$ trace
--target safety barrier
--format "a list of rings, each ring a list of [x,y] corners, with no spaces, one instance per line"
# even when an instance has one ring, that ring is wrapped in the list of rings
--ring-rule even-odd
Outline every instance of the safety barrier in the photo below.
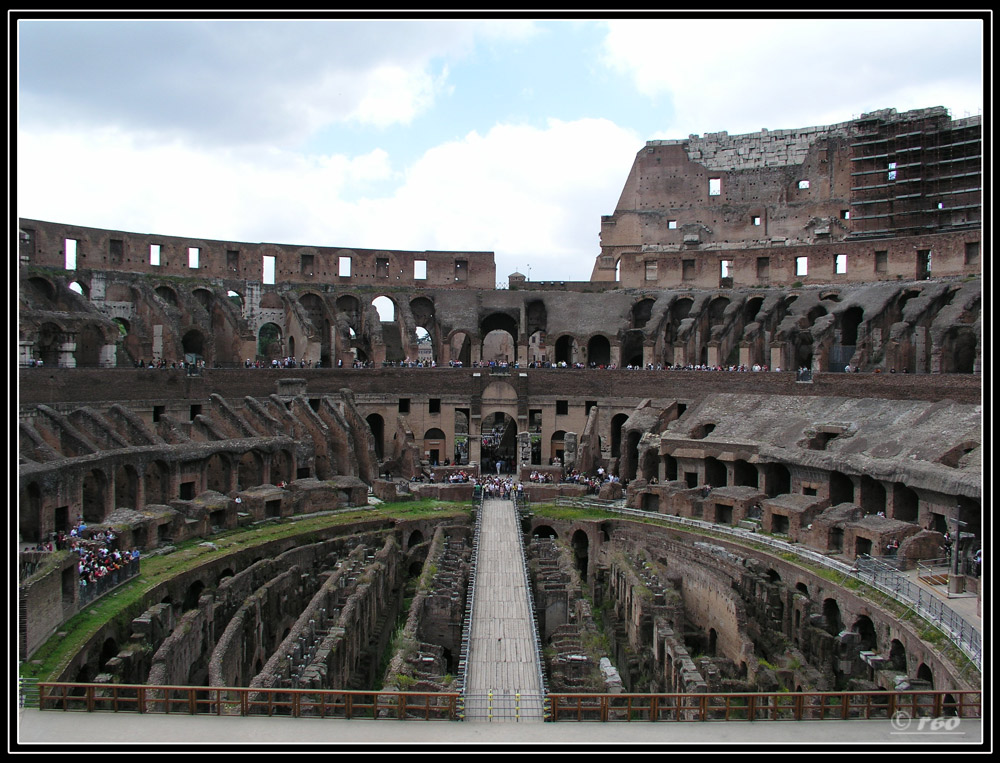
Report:
[[[579,721],[602,722],[625,721],[769,721],[810,720],[864,720],[929,717],[982,718],[982,694],[974,691],[926,691],[922,692],[801,692],[702,694],[624,694],[620,695],[555,693],[548,696],[552,721]]]
[[[38,706],[40,710],[99,712],[233,716],[277,716],[388,720],[459,720],[459,694],[455,692],[381,692],[299,689],[268,689],[237,687],[163,686],[112,684],[50,683],[38,682]]]

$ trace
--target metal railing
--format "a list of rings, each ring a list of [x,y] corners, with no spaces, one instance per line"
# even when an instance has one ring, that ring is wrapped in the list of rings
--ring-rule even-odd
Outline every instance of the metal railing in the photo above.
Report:
[[[85,585],[82,579],[79,588],[79,603],[81,607],[89,604],[141,573],[140,559],[135,559],[123,565],[119,569],[110,571],[95,581]]]
[[[458,720],[460,694],[456,692],[427,692],[355,691],[300,689],[268,689],[237,687],[164,686],[113,684],[91,684],[38,682],[38,708],[43,711],[67,711],[230,716],[276,716],[387,720]]]
[[[584,721],[599,722],[628,721],[784,721],[807,720],[862,720],[891,719],[904,712],[907,717],[937,717],[982,718],[982,694],[974,691],[927,691],[923,692],[804,692],[697,694],[578,694],[560,693],[548,695],[552,721]]]
[[[548,717],[548,702],[546,693],[531,693],[507,691],[492,691],[485,693],[466,693],[463,697],[464,708],[463,717],[473,717],[476,721],[495,722],[536,722],[544,720]]]
[[[791,553],[803,559],[836,571],[865,583],[909,608],[937,627],[971,660],[978,670],[982,672],[982,638],[978,630],[933,594],[913,583],[892,566],[870,556],[860,556],[853,566],[831,558],[819,552],[765,535],[702,520],[623,507],[620,502],[560,497],[556,499],[556,505],[579,506],[599,509],[627,516],[633,516],[692,527],[734,537],[742,541],[765,545],[784,553]]]
[[[979,631],[937,597],[901,574],[894,568],[873,557],[859,556],[853,569],[855,577],[896,600],[908,605],[922,617],[936,626],[957,645],[982,672],[982,637]]]

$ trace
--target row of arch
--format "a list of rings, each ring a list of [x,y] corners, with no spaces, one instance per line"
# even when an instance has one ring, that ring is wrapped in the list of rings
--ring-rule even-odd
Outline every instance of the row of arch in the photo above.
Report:
[[[124,508],[140,510],[149,505],[166,505],[175,499],[188,500],[207,490],[225,494],[265,484],[276,484],[303,476],[296,467],[295,455],[291,450],[279,449],[272,452],[253,449],[240,453],[219,451],[199,462],[172,462],[158,458],[144,463],[127,463],[104,467],[97,466],[64,480],[54,491],[46,481],[29,479],[23,484],[25,506],[19,514],[21,537],[26,541],[40,541],[45,533],[52,531],[69,531],[79,517],[69,515],[71,506],[87,524],[102,524],[115,509]],[[49,522],[44,519],[49,511],[51,515]]]

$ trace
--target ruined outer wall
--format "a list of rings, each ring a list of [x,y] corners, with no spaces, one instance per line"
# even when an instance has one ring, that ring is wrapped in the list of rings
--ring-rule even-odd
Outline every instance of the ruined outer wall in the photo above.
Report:
[[[20,244],[20,265],[64,269],[66,265],[65,243],[67,239],[76,241],[76,269],[113,270],[176,277],[199,277],[263,282],[263,257],[275,257],[274,283],[285,283],[347,286],[492,289],[497,286],[493,252],[447,252],[357,249],[338,247],[222,241],[100,229],[21,218],[19,222],[22,233]],[[426,278],[415,279],[415,265],[418,261],[426,264]],[[189,251],[193,248],[199,249],[197,268],[189,267]],[[150,246],[159,246],[159,265],[150,264]],[[350,258],[349,275],[342,275],[341,258]]]
[[[927,277],[966,275],[979,272],[981,231],[981,118],[951,120],[943,107],[934,107],[901,113],[889,108],[840,124],[730,136],[723,132],[677,140],[650,141],[638,152],[613,215],[602,217],[600,253],[591,276],[591,282],[617,282],[626,287],[687,285],[701,288],[724,285],[863,282]],[[808,256],[807,273],[799,272],[795,259]],[[846,256],[846,268],[836,266],[839,255]]]

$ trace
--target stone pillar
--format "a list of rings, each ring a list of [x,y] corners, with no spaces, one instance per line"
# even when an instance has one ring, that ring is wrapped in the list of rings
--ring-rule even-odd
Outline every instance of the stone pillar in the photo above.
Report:
[[[163,356],[163,324],[153,324],[153,331],[152,354],[152,360],[160,360]]]
[[[33,342],[24,340],[19,342],[19,364],[22,366],[28,366],[33,355]]]
[[[566,432],[564,438],[563,467],[564,473],[568,473],[576,466],[578,451],[578,437],[577,433],[571,432]]]
[[[517,474],[520,475],[520,467],[531,466],[531,449],[530,432],[523,430],[517,434],[519,460]]]
[[[718,342],[712,342],[707,347],[707,365],[714,367],[719,365],[719,352],[720,348]]]
[[[117,347],[113,344],[109,344],[105,345],[102,345],[99,351],[98,363],[99,367],[108,368],[116,366],[116,359]]]
[[[644,344],[643,349],[643,366],[647,367],[652,364],[654,364],[654,347],[650,344]]]
[[[739,364],[749,367],[753,365],[750,353],[750,348],[749,344],[740,345],[739,354]]]
[[[66,368],[76,368],[76,363],[75,352],[77,348],[75,340],[75,334],[67,332],[61,336],[61,340],[58,347],[58,366]]]

